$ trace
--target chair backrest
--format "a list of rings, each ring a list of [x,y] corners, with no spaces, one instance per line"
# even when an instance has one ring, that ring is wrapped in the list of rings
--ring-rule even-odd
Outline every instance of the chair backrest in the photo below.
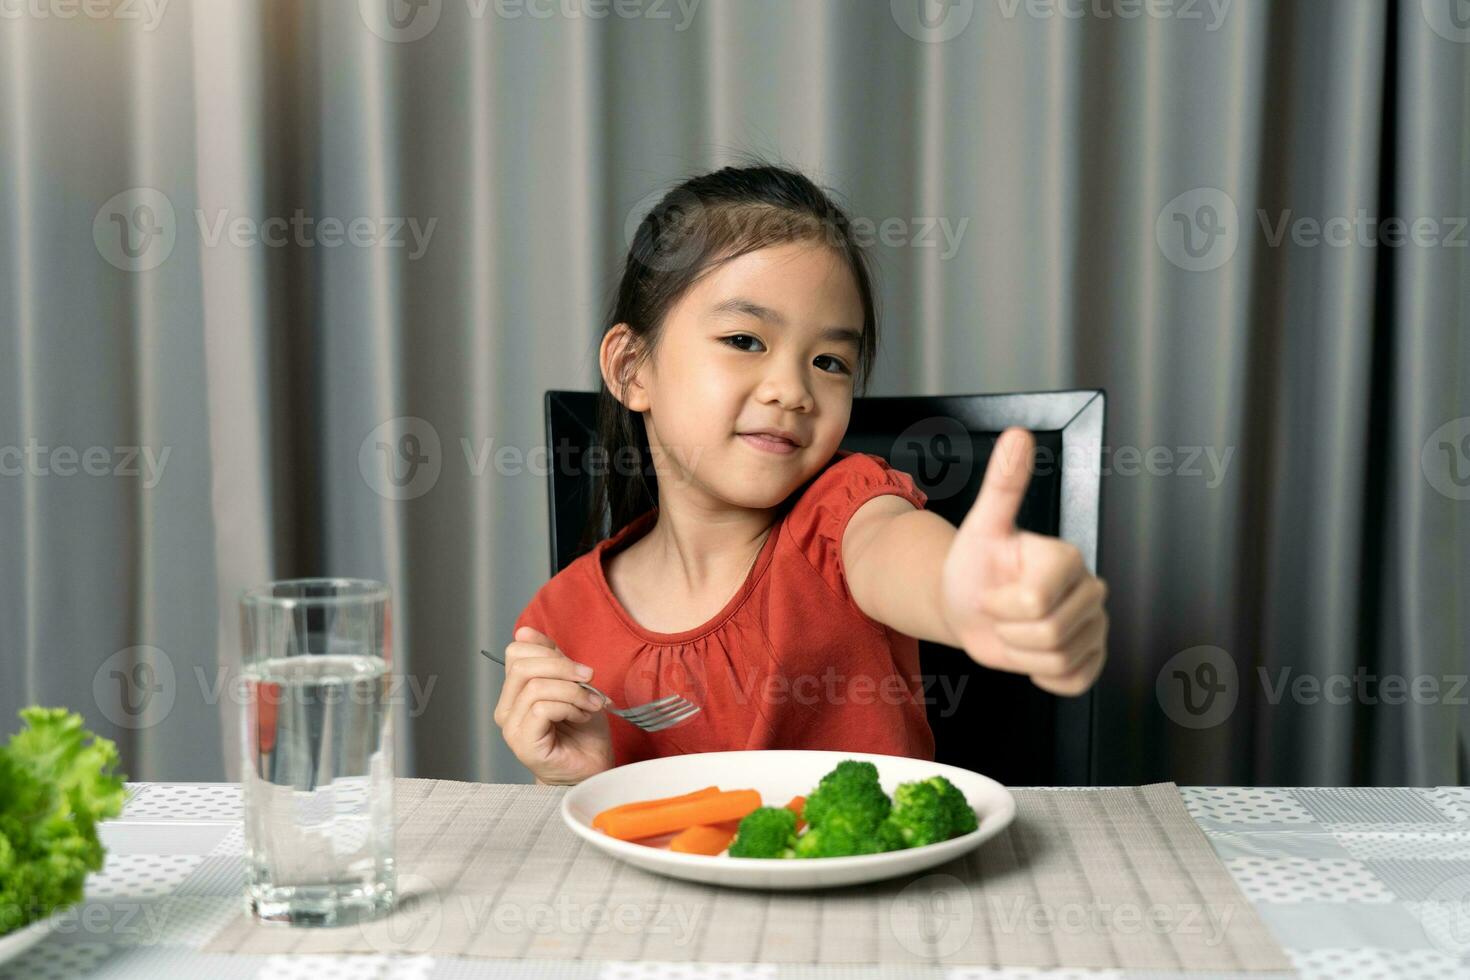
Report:
[[[1080,549],[1090,569],[1097,573],[1105,393],[1099,389],[1029,393],[855,398],[843,448],[877,455],[910,475],[929,498],[926,507],[958,526],[975,499],[997,437],[1009,425],[1031,429],[1037,444],[1034,472],[1017,523],[1026,530],[1068,539]],[[929,721],[936,740],[936,760],[989,775],[1009,785],[1090,785],[1096,780],[1095,697],[1093,690],[1076,698],[1056,697],[1040,690],[1026,677],[979,667],[963,651],[923,641],[919,652]],[[553,576],[573,560],[587,521],[592,480],[582,455],[596,442],[596,394],[587,392],[548,391],[545,404],[548,443],[553,461],[549,481],[551,571]]]

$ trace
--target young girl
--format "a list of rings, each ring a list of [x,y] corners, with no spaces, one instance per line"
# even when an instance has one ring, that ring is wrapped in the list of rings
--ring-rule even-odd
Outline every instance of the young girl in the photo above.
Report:
[[[514,753],[543,784],[571,784],[611,767],[656,756],[735,749],[806,748],[934,758],[919,669],[918,639],[954,646],[988,667],[1026,673],[1045,691],[1075,696],[1091,686],[1106,659],[1105,587],[1067,542],[1018,530],[1013,523],[1030,476],[1034,439],[1023,429],[1006,430],[996,446],[977,500],[958,529],[932,511],[910,477],[874,455],[841,450],[856,387],[867,381],[877,344],[876,318],[866,261],[843,212],[811,181],[788,169],[728,168],[691,179],[669,193],[638,227],[600,347],[602,436],[610,470],[595,493],[590,527],[618,529],[547,582],[518,618],[494,719]],[[676,693],[699,703],[701,711],[676,726],[651,734],[609,714],[576,680],[588,680],[624,708]]]

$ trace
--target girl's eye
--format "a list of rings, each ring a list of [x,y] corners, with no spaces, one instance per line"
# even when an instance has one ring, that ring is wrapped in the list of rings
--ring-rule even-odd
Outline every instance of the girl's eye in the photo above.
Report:
[[[730,344],[738,349],[743,350],[748,349],[736,343],[731,343],[744,340],[753,342],[758,345],[761,344],[759,340],[750,335],[733,335],[729,337],[722,338],[723,342]]]
[[[721,338],[721,342],[743,351],[750,351],[748,347],[744,346],[744,342],[750,342],[756,345],[762,345],[758,339],[750,335],[742,334]],[[835,374],[850,373],[847,367],[841,360],[830,355],[820,355],[817,360],[819,362],[825,360],[831,362],[834,367],[827,369],[823,369],[824,373],[831,373]]]

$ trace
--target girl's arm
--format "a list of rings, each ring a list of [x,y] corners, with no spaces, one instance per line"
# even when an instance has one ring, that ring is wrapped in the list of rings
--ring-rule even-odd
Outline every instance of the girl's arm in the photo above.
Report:
[[[884,495],[865,502],[850,518],[842,540],[842,560],[848,586],[859,607],[869,616],[903,634],[957,648],[961,643],[944,618],[940,587],[942,566],[957,532],[954,526],[934,512],[917,509],[908,501],[896,495]]]
[[[1031,473],[1035,439],[1025,429],[1009,429],[998,440],[977,498],[957,530],[937,514],[917,509],[898,496],[885,495],[866,502],[850,518],[841,543],[844,571],[855,602],[870,617],[900,632],[965,650],[972,659],[988,667],[1028,674],[1039,687],[1056,694],[1077,695],[1091,687],[1105,662],[1108,618],[1103,606],[1107,586],[1088,570],[1079,550],[1066,541],[1017,529],[1015,522]]]

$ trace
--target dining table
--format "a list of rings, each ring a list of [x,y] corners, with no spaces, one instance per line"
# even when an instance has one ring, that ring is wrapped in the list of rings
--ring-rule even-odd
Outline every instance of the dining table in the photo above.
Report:
[[[469,958],[393,953],[374,955],[205,953],[210,938],[241,914],[244,850],[240,786],[230,783],[130,782],[122,814],[99,828],[107,853],[104,868],[88,879],[84,901],[56,918],[42,942],[0,968],[0,977],[28,980],[69,980],[80,977],[345,980],[352,978],[601,978],[605,980],[670,980],[770,978],[945,978],[949,980],[1025,977],[1201,977],[1205,974],[1060,968],[1050,969],[898,964],[847,967],[822,964],[708,962],[630,957],[613,961]],[[1180,786],[1185,808],[1288,958],[1296,975],[1307,978],[1407,977],[1470,978],[1470,787],[1274,787]]]

